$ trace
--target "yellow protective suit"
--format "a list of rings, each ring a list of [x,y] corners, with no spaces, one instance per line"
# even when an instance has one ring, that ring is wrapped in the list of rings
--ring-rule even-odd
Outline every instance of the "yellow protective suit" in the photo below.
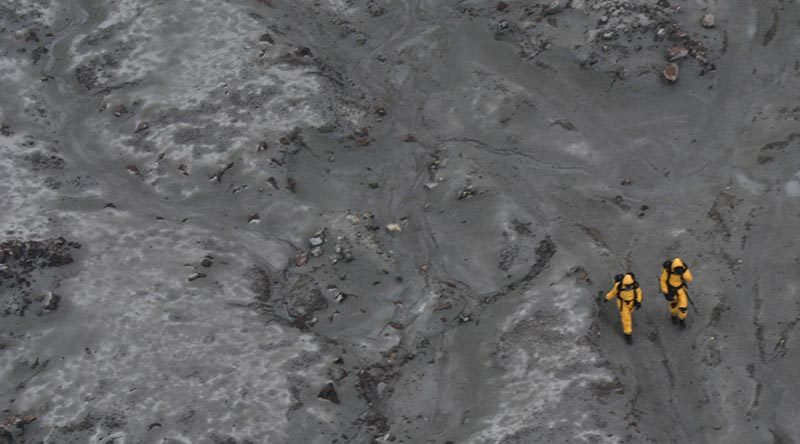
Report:
[[[674,319],[676,318],[682,321],[687,317],[688,309],[688,294],[685,284],[691,282],[693,278],[691,273],[680,258],[676,258],[671,261],[667,261],[662,268],[662,272],[660,278],[660,288],[662,293],[669,302],[670,315]]]
[[[620,317],[624,334],[629,336],[633,333],[632,318],[632,314],[635,307],[642,303],[643,294],[641,289],[635,281],[632,275],[630,273],[625,274],[621,282],[616,282],[611,290],[606,295],[605,299],[608,301],[617,297],[617,305],[620,312]]]

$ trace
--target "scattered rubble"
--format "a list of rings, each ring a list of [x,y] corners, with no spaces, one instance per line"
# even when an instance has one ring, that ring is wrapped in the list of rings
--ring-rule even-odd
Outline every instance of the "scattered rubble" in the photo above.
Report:
[[[460,191],[457,198],[459,200],[463,200],[474,196],[478,193],[477,192],[474,186],[470,184]]]
[[[58,267],[71,264],[73,259],[69,252],[72,249],[78,249],[82,246],[76,242],[68,241],[62,237],[36,241],[29,241],[11,240],[3,242],[0,246],[0,277],[6,279],[27,274],[36,269],[51,267]]]

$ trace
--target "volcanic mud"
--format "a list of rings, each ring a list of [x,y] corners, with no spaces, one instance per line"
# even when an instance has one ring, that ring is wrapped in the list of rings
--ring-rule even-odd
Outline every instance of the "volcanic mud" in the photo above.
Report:
[[[19,443],[647,443],[800,442],[798,217],[800,213],[800,54],[797,35],[800,6],[787,0],[595,0],[513,1],[251,0],[236,2],[158,2],[139,0],[6,0],[0,7],[0,275],[0,442]],[[661,262],[679,254],[694,272],[688,326],[672,326],[657,283]],[[644,291],[644,307],[634,314],[634,344],[624,343],[615,306],[600,303],[615,273],[635,271]]]

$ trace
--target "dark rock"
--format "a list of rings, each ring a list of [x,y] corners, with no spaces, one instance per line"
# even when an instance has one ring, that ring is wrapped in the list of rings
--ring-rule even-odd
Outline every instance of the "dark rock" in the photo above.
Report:
[[[369,137],[354,137],[354,140],[357,146],[365,146],[370,145],[371,141]]]
[[[135,130],[136,133],[149,129],[149,123],[145,121],[143,121],[138,124]]]
[[[318,398],[324,399],[329,401],[335,404],[339,404],[340,402],[338,395],[332,382],[328,382],[322,389],[319,393]]]
[[[213,265],[213,261],[210,258],[206,257],[201,260],[201,266],[208,268],[212,266]]]
[[[62,296],[52,292],[48,292],[47,301],[44,307],[45,310],[53,311],[57,309]]]
[[[0,125],[0,132],[3,136],[8,137],[15,133],[12,132],[8,124],[3,123],[5,124]]]
[[[276,190],[280,189],[275,178],[273,177],[271,177],[267,179],[267,182]]]
[[[297,49],[296,49],[294,53],[296,57],[313,57],[312,51],[307,47],[301,47]]]
[[[565,7],[568,2],[567,0],[553,0],[544,8],[543,15],[551,15],[559,13],[564,10]]]
[[[264,42],[275,45],[274,44],[274,40],[270,34],[268,33],[264,33],[259,37],[259,41],[262,42]]]
[[[417,140],[414,135],[408,134],[403,140],[403,142],[410,143],[416,142]]]
[[[261,141],[258,145],[257,152],[262,152],[267,150],[268,148],[268,143],[265,141]]]
[[[632,184],[632,180],[630,178],[626,178],[621,181],[620,185],[625,186],[631,185]]]
[[[496,9],[501,12],[506,10],[509,6],[506,2],[502,1],[501,1],[496,4]]]
[[[398,322],[390,322],[388,325],[393,328],[397,330],[401,330],[404,329],[404,325],[402,323]]]
[[[369,188],[374,189],[375,189],[379,188],[379,184],[375,182],[372,182],[368,183]]]
[[[178,167],[177,169],[184,175],[188,176],[189,174],[187,165],[181,163]]]
[[[259,223],[261,219],[258,213],[252,213],[248,218],[248,223],[252,224],[253,223]]]
[[[128,112],[126,107],[124,105],[120,104],[115,108],[114,112],[114,116],[119,117],[124,114]]]
[[[112,202],[111,202],[104,205],[104,208],[110,208],[115,209],[116,207],[116,205]]]

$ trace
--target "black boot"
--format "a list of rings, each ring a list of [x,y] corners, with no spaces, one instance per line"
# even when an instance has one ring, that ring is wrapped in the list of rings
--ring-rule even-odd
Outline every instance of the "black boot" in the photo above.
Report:
[[[632,335],[625,335],[625,339],[626,343],[630,345],[631,344],[633,343]]]
[[[676,316],[672,315],[671,318],[672,325],[673,324],[677,324],[678,320]]]
[[[679,322],[680,328],[683,329],[686,327],[686,324],[684,319],[680,319]]]

